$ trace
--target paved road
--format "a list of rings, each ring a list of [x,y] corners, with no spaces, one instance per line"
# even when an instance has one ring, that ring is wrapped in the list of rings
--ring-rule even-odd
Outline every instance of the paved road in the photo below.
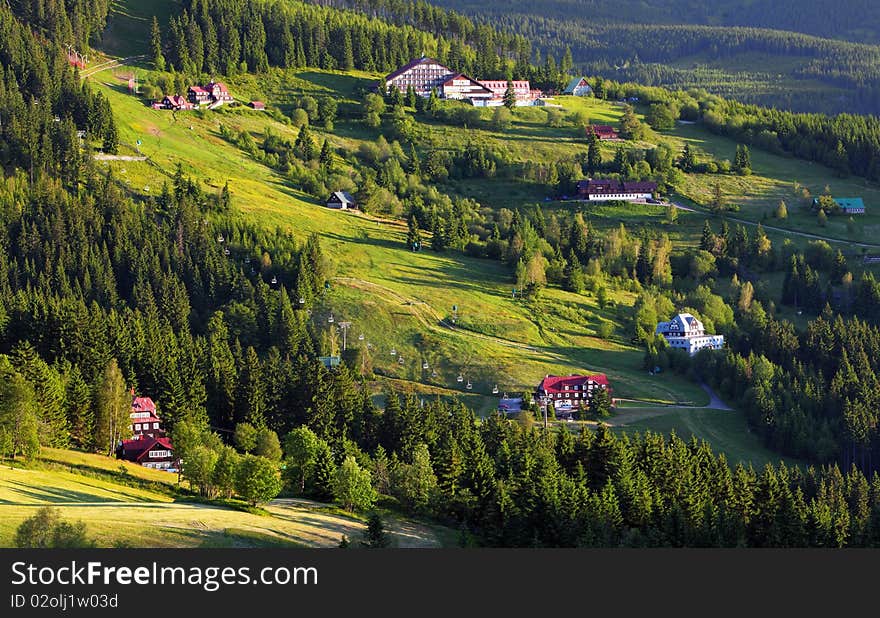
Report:
[[[710,403],[704,408],[730,411],[733,409],[726,405],[716,393],[705,383],[701,383],[701,388],[710,396]]]

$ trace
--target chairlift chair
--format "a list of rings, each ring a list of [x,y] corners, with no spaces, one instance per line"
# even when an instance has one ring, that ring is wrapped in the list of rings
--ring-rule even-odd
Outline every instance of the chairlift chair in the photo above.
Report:
[[[472,384],[469,380],[466,386],[466,387],[468,390],[472,390]]]
[[[395,348],[392,348],[390,353],[392,356],[396,356],[397,354],[397,352]]]
[[[332,324],[333,322],[334,324],[334,318],[332,314],[331,314],[328,319],[328,322]]]
[[[278,277],[273,276],[272,280],[271,278],[271,283],[272,285],[276,285],[278,283],[277,278]]]
[[[403,365],[404,363],[404,359],[401,355],[398,359],[399,364]]]
[[[424,362],[423,363],[422,368],[426,370],[429,368],[429,365],[427,361],[426,361]]]
[[[456,381],[460,383],[464,381],[463,375],[459,374]]]
[[[217,242],[222,243],[223,243],[225,239],[224,238],[222,234],[218,234],[217,238]]]
[[[360,341],[363,341],[365,338],[366,337],[362,334],[361,333],[358,337],[359,342]]]
[[[493,394],[497,394],[499,393],[499,389],[498,389],[497,385],[495,385],[492,391]]]

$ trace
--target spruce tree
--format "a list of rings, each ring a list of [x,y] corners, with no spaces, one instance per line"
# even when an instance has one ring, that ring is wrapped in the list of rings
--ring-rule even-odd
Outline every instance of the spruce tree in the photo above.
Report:
[[[309,485],[309,495],[320,502],[329,502],[333,500],[333,487],[336,470],[336,466],[332,456],[330,446],[323,440],[319,440],[314,459],[314,465]]]
[[[593,130],[591,125],[588,129],[588,135],[587,139],[588,143],[587,162],[587,167],[590,174],[595,174],[601,169],[602,163],[602,159],[600,141]]]
[[[320,164],[325,170],[329,171],[332,169],[333,155],[327,139],[325,138],[320,152],[319,159]]]
[[[408,222],[407,247],[414,252],[420,251],[422,242],[420,229],[417,221],[415,215],[410,215]]]
[[[516,95],[514,87],[512,81],[508,81],[506,90],[503,96],[503,105],[512,111],[516,106]]]
[[[157,18],[156,16],[153,16],[151,31],[150,45],[152,60],[155,69],[160,72],[164,71],[166,62],[163,54],[161,33]]]

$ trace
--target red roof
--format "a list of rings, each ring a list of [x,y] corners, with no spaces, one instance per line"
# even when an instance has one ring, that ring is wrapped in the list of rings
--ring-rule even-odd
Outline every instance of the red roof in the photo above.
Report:
[[[200,86],[190,86],[189,90],[195,93],[209,94],[209,91],[208,91]]]
[[[599,137],[617,137],[618,133],[616,129],[609,125],[592,125],[592,129],[595,134]]]
[[[131,412],[143,412],[148,411],[155,415],[156,407],[151,398],[147,397],[135,397],[132,402],[131,407]]]
[[[251,106],[256,109],[260,109],[265,108],[265,104],[261,101],[251,101]]]
[[[591,375],[553,376],[551,375],[544,378],[538,386],[538,390],[548,394],[552,394],[575,391],[574,386],[580,387],[576,390],[584,390],[581,388],[591,382],[605,387],[610,391],[610,386],[606,374],[593,374]]]
[[[156,446],[160,446],[165,449],[173,452],[173,446],[170,439],[164,437],[160,438],[155,438],[146,436],[130,440],[125,440],[122,444],[123,458],[138,462],[142,459]]]
[[[217,88],[222,92],[227,92],[227,88],[225,84],[221,82],[210,82],[207,86],[208,90],[212,90],[216,87]]]

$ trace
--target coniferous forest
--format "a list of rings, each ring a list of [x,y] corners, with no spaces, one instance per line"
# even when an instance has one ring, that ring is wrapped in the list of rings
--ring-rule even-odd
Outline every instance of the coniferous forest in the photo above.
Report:
[[[621,438],[600,422],[595,431],[549,431],[527,413],[513,419],[478,416],[458,401],[404,395],[387,388],[380,409],[361,374],[365,351],[353,348],[332,371],[317,359],[323,342],[307,315],[333,273],[318,237],[256,226],[239,216],[227,187],[215,189],[178,169],[154,197],[137,196],[87,155],[91,147],[113,152],[119,144],[113,110],[67,63],[66,44],[86,46],[100,38],[108,3],[66,1],[0,5],[0,160],[5,168],[0,191],[0,450],[15,457],[43,446],[111,452],[114,436],[103,431],[111,383],[121,382],[161,402],[162,418],[186,460],[215,462],[212,470],[183,470],[205,497],[233,491],[220,463],[249,428],[268,439],[246,448],[276,463],[283,458],[286,492],[326,501],[333,497],[335,473],[346,468],[370,471],[374,487],[396,509],[453,526],[471,543],[496,546],[877,547],[880,543],[880,398],[880,286],[869,274],[854,282],[844,263],[772,247],[761,229],[705,229],[701,245],[683,259],[670,257],[669,238],[628,235],[625,228],[600,234],[577,218],[561,227],[545,220],[539,210],[514,214],[503,231],[489,220],[473,251],[516,267],[531,245],[552,244],[558,256],[556,283],[575,287],[588,263],[645,285],[632,315],[633,332],[646,346],[646,360],[709,382],[742,407],[769,446],[807,461],[809,466],[732,467],[707,444],[653,433]],[[302,4],[188,0],[162,31],[162,53],[169,66],[188,75],[260,72],[276,66],[385,71],[425,52],[483,77],[523,76],[539,84],[558,83],[566,71],[536,62],[527,40],[419,3],[339,2],[364,9],[353,14]],[[880,175],[880,134],[875,117],[800,115],[748,106],[714,97],[608,82],[607,92],[645,97],[745,142],[836,165],[846,172],[875,179]],[[684,360],[651,336],[658,317],[672,311],[672,276],[693,276],[695,259],[710,260],[724,276],[783,270],[786,282],[779,303],[808,307],[814,316],[804,333],[777,319],[739,286],[734,311],[706,286],[676,300],[699,309],[731,342],[727,351]],[[659,150],[615,162],[613,173],[625,175],[639,165],[662,179],[674,169],[672,153]],[[447,166],[460,176],[476,176],[506,164],[474,146]],[[462,216],[447,229],[455,249],[465,251],[468,231]],[[443,224],[411,204],[411,231]],[[386,165],[420,169],[419,156],[393,152]],[[264,142],[263,152],[276,155],[291,145]],[[581,172],[599,164],[587,159],[571,162]],[[291,159],[301,155],[304,141],[289,148]],[[832,282],[826,291],[819,285],[819,272]]]

